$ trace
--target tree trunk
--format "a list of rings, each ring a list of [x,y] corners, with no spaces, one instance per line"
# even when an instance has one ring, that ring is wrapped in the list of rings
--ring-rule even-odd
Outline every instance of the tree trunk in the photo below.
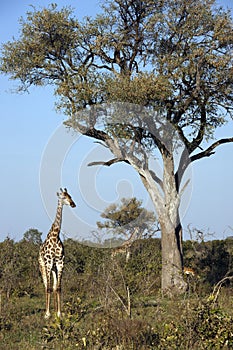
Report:
[[[172,295],[179,294],[185,291],[187,286],[183,278],[183,262],[182,239],[182,228],[179,215],[180,197],[178,190],[179,186],[176,182],[174,174],[174,160],[172,152],[164,152],[163,157],[164,170],[163,175],[164,207],[159,210],[159,220],[161,228],[162,261],[162,281],[161,285],[163,293]]]
[[[180,221],[179,214],[180,196],[178,192],[173,169],[174,169],[174,164],[173,155],[164,157],[164,169],[162,189],[163,195],[158,189],[158,187],[153,178],[148,170],[141,171],[141,177],[144,184],[149,193],[156,210],[161,229],[162,257],[162,268],[161,285],[162,293],[170,296],[183,293],[186,289],[187,285],[183,278],[183,262],[182,239],[182,227]]]
[[[182,272],[183,266],[183,260],[182,245],[181,241],[182,229],[180,224],[178,227],[175,227],[168,222],[170,221],[165,215],[161,218],[160,216],[161,235],[162,251],[162,265],[161,288],[163,294],[172,295],[181,294],[186,290],[187,286],[185,281],[184,281]]]

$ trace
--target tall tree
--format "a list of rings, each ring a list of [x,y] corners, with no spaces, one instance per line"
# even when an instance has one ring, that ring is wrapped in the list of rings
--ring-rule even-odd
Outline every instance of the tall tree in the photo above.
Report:
[[[182,292],[186,286],[182,276],[182,229],[179,217],[179,208],[183,185],[183,176],[189,164],[199,159],[211,156],[219,145],[233,141],[233,138],[213,140],[215,130],[223,125],[232,115],[233,103],[233,59],[232,55],[233,43],[233,29],[230,13],[216,7],[215,0],[106,0],[104,4],[102,13],[93,18],[86,18],[82,23],[75,19],[70,8],[57,9],[55,5],[39,11],[35,9],[27,14],[26,20],[21,19],[21,37],[2,46],[1,71],[20,81],[19,90],[26,90],[32,85],[43,85],[52,84],[59,99],[58,108],[62,108],[68,116],[66,124],[85,135],[95,138],[113,153],[114,159],[102,164],[109,166],[120,161],[126,162],[135,168],[149,193],[155,206],[162,233],[162,288],[164,292],[177,293]],[[162,171],[156,172],[151,167],[150,157],[158,153],[163,164]],[[178,162],[176,158],[177,150],[181,150]],[[181,140],[184,148],[179,145]]]

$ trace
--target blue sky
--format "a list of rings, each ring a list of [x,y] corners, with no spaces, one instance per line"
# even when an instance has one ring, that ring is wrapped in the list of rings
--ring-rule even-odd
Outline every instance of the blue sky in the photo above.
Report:
[[[135,172],[128,166],[115,165],[112,169],[99,167],[87,169],[86,164],[91,161],[111,158],[108,153],[88,139],[71,133],[67,134],[62,126],[65,116],[56,113],[54,106],[55,99],[52,90],[45,88],[32,88],[29,94],[18,95],[11,92],[17,82],[9,81],[7,76],[0,75],[1,134],[0,143],[0,166],[1,172],[0,191],[1,195],[0,208],[1,212],[0,235],[0,242],[8,235],[14,239],[21,239],[25,231],[32,227],[42,231],[45,237],[49,229],[55,213],[57,200],[56,193],[60,186],[66,186],[78,206],[74,209],[65,208],[63,228],[65,237],[82,238],[90,237],[98,216],[106,206],[122,197],[136,196],[143,201],[144,205],[150,207],[150,202],[148,196],[143,187],[138,181]],[[189,223],[194,227],[213,233],[215,238],[223,238],[233,234],[233,143],[218,148],[215,155],[207,159],[195,163],[192,169],[192,188],[186,201],[190,204],[184,212],[182,221],[185,229]],[[30,9],[30,4],[43,7],[49,5],[49,1],[2,0],[0,7],[0,42],[3,43],[17,36],[18,30],[18,19]],[[77,1],[56,1],[59,7],[65,5],[70,5],[76,9],[76,14],[80,19],[87,15],[95,15],[98,9],[97,0]],[[217,132],[216,137],[229,137],[233,135],[233,124],[232,122]],[[232,1],[220,0],[219,4],[228,6],[232,9]]]

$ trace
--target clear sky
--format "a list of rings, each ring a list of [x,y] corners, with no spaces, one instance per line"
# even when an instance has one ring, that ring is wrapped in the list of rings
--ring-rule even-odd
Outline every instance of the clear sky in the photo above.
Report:
[[[143,201],[144,205],[150,207],[150,201],[143,187],[138,181],[135,172],[128,166],[115,165],[111,168],[87,168],[87,162],[111,158],[106,151],[92,141],[71,133],[67,134],[62,126],[65,116],[56,113],[54,106],[55,99],[52,90],[45,88],[32,88],[29,94],[18,95],[10,92],[17,83],[8,80],[7,76],[0,75],[0,109],[1,125],[0,152],[0,191],[1,195],[0,206],[1,213],[0,230],[0,241],[4,240],[7,235],[14,239],[21,239],[25,231],[32,227],[42,231],[45,237],[49,229],[55,213],[57,201],[56,192],[60,186],[67,187],[77,205],[75,209],[65,208],[63,229],[66,237],[81,238],[91,237],[91,231],[95,229],[95,222],[99,219],[99,215],[106,206],[122,197],[136,196]],[[228,144],[219,147],[214,156],[195,163],[192,169],[192,189],[189,190],[182,215],[182,220],[185,230],[188,224],[208,232],[213,233],[215,238],[221,239],[233,234],[233,144]],[[38,6],[46,6],[51,2],[43,0],[2,0],[0,6],[0,44],[17,36],[19,28],[18,19],[30,9],[30,4]],[[66,0],[57,2],[58,6],[71,5],[80,19],[87,15],[95,15],[98,11],[98,0]],[[230,123],[216,133],[216,137],[228,137],[233,136],[233,123]],[[218,0],[219,4],[233,8],[232,0]]]

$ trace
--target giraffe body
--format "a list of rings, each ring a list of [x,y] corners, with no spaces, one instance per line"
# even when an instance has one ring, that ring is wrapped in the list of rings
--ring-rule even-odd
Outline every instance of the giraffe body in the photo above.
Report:
[[[139,227],[135,227],[129,238],[118,247],[114,248],[111,253],[111,258],[113,258],[119,254],[125,253],[126,255],[126,263],[128,262],[131,254],[131,247],[134,241],[140,237],[142,236],[140,235],[138,236],[139,231]]]
[[[54,304],[57,315],[59,318],[61,315],[61,282],[62,272],[64,264],[64,248],[59,236],[60,234],[62,218],[62,213],[63,205],[68,205],[72,207],[76,206],[71,197],[68,193],[66,189],[62,190],[62,188],[58,194],[58,200],[57,211],[55,219],[49,232],[43,244],[41,245],[39,253],[39,265],[45,289],[46,299],[46,308],[45,317],[46,319],[50,317],[50,298],[52,290],[53,289],[54,295]],[[51,273],[53,277],[53,288],[51,286]]]

